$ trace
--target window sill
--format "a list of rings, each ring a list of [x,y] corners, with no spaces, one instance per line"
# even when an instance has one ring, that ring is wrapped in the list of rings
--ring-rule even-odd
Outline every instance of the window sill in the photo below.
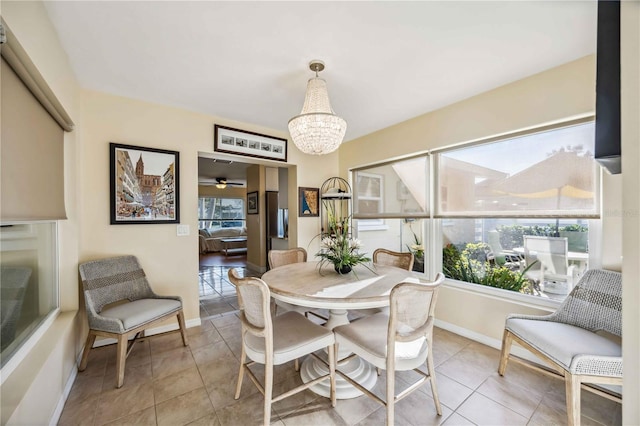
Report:
[[[358,228],[358,232],[377,231],[385,231],[389,230],[389,226],[385,225],[374,225],[372,226],[359,226]]]
[[[479,294],[488,297],[496,299],[509,301],[527,307],[545,310],[551,312],[555,311],[561,305],[562,301],[548,299],[543,297],[523,294],[517,292],[476,284],[445,278],[445,286],[457,289],[471,293]]]

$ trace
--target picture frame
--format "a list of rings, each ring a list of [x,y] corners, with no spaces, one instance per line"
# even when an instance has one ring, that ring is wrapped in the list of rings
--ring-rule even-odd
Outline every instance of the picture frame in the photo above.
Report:
[[[319,205],[320,201],[319,194],[319,188],[300,187],[298,188],[299,196],[299,217],[319,217]]]
[[[287,162],[287,139],[279,138],[258,133],[241,130],[216,124],[214,127],[214,151],[251,157]]]
[[[179,152],[167,150],[121,144],[110,142],[110,221],[111,225],[132,224],[155,224],[180,223],[179,170]]]
[[[247,193],[247,214],[258,214],[259,212],[259,195],[257,191],[253,191],[255,192],[251,192]]]

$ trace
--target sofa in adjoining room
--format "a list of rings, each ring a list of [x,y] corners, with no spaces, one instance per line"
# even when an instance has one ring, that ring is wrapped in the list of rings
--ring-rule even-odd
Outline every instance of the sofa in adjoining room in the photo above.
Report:
[[[199,250],[201,254],[212,252],[218,252],[224,249],[223,239],[232,238],[239,238],[247,236],[247,232],[246,227],[233,227],[229,228],[222,228],[214,230],[200,229],[199,232]],[[244,244],[246,249],[246,241]]]

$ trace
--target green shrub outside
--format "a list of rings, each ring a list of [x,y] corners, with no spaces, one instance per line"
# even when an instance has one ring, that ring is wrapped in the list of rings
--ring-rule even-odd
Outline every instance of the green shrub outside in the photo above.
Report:
[[[443,272],[448,278],[502,289],[530,294],[534,292],[532,284],[524,275],[528,268],[523,271],[512,271],[505,267],[493,264],[488,260],[489,246],[484,243],[468,243],[459,245],[449,244],[443,248]]]
[[[523,235],[541,236],[546,236],[551,237],[556,236],[556,227],[552,225],[539,226],[507,225],[501,225],[496,228],[500,236],[500,242],[504,250],[511,250],[515,247],[522,247],[524,243]],[[573,224],[558,228],[558,231],[567,231],[588,232],[588,226],[577,224]]]

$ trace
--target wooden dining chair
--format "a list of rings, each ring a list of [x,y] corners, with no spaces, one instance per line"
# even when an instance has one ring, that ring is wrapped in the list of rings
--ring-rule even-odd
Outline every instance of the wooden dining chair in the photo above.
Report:
[[[413,253],[407,252],[397,252],[381,248],[378,248],[373,252],[372,259],[374,265],[380,265],[397,267],[405,270],[412,271],[414,262],[414,257]],[[352,310],[352,312],[359,316],[362,315],[373,315],[382,312],[388,313],[388,307],[382,308],[372,308]],[[380,374],[379,369],[377,374]]]
[[[381,248],[377,248],[373,253],[372,257],[374,265],[378,264],[381,265],[392,266],[411,271],[414,263],[414,257],[413,253],[407,252],[397,252]]]
[[[335,372],[374,400],[386,406],[386,425],[393,425],[395,404],[402,399],[429,381],[437,414],[442,415],[437,389],[432,347],[434,314],[438,291],[444,280],[444,275],[439,273],[433,283],[402,283],[395,285],[390,294],[390,314],[381,312],[333,329],[337,347],[354,353],[350,357],[340,360],[341,365],[351,357],[358,356],[380,369],[386,370],[386,400],[379,397],[338,369]],[[395,372],[412,370],[423,376],[396,396],[395,389]],[[418,368],[426,363],[427,372]]]
[[[268,256],[269,268],[273,269],[290,264],[305,262],[307,261],[307,253],[305,249],[300,247],[284,250],[270,250]],[[285,311],[294,311],[300,313],[308,318],[310,313],[326,322],[328,318],[306,307],[294,305],[289,303],[278,300],[275,300],[275,309],[274,314],[277,314],[277,309],[280,308]]]
[[[271,404],[302,391],[324,380],[330,380],[330,395],[332,407],[336,406],[335,379],[335,339],[332,331],[309,320],[297,312],[290,311],[273,318],[270,314],[270,291],[266,283],[260,279],[253,277],[241,278],[233,267],[228,274],[230,282],[236,286],[239,306],[242,331],[242,350],[235,399],[240,396],[245,371],[264,397],[263,424],[269,425],[271,417]],[[273,398],[274,365],[280,365],[309,354],[315,356],[326,364],[324,360],[312,353],[326,348],[328,355],[328,373]],[[264,379],[261,384],[250,368],[255,363],[264,365]]]

